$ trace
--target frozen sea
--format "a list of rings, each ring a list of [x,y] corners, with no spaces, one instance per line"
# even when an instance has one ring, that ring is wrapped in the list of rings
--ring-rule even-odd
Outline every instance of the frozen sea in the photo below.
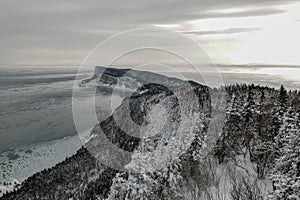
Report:
[[[72,109],[72,91],[77,71],[77,67],[65,66],[21,66],[1,66],[0,69],[0,181],[13,177],[21,181],[36,172],[53,165],[71,155],[83,145],[77,134],[73,120]],[[110,110],[110,97],[104,94],[97,94],[96,99],[96,108],[99,120],[107,115]],[[82,79],[91,76],[93,70],[87,70],[78,75]]]

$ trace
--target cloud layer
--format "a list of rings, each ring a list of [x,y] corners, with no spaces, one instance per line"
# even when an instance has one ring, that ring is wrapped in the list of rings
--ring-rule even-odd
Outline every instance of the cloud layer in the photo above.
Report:
[[[136,0],[124,2],[120,0],[114,1],[95,0],[87,1],[76,0],[70,1],[60,0],[44,1],[46,0],[36,1],[32,0],[22,1],[17,1],[3,0],[0,4],[0,24],[1,22],[0,34],[1,39],[0,46],[0,64],[42,64],[46,63],[51,64],[79,64],[87,52],[97,44],[109,36],[124,30],[139,27],[162,24],[184,24],[195,20],[213,18],[233,18],[250,17],[268,15],[273,15],[284,12],[279,9],[275,5],[287,4],[295,1],[277,0],[253,0],[249,1],[241,0],[192,0],[188,1],[180,0],[150,1]],[[247,29],[243,28],[231,28],[221,31],[201,31],[183,30],[187,33],[201,35],[206,34],[228,34],[249,31],[255,31],[256,28]],[[234,8],[242,8],[242,10],[229,12],[216,12],[216,10],[224,10]]]

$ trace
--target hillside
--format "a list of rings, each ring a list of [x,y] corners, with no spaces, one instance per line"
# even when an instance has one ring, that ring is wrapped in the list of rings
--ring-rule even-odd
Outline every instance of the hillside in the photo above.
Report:
[[[163,163],[157,163],[165,166],[174,164],[172,162],[180,157],[187,162],[196,158],[197,153],[200,149],[204,139],[207,127],[207,119],[210,115],[210,99],[207,87],[193,83],[191,88],[186,89],[185,84],[190,86],[189,82],[173,79],[177,81],[179,86],[176,90],[172,91],[166,87],[158,84],[144,84],[139,88],[139,92],[130,97],[124,99],[122,105],[115,110],[114,115],[96,125],[91,134],[91,138],[88,143],[73,156],[58,164],[53,168],[44,170],[34,175],[23,182],[19,190],[6,195],[1,199],[68,199],[66,198],[80,199],[101,198],[108,197],[113,180],[119,171],[113,168],[105,166],[96,160],[93,156],[100,156],[94,154],[91,156],[90,152],[94,153],[93,149],[99,150],[98,146],[102,146],[102,136],[99,130],[100,126],[103,132],[108,139],[119,148],[137,155],[141,148],[146,147],[150,149],[148,153],[158,152],[156,155],[159,161],[163,152],[172,148],[179,149],[177,144],[182,145],[183,148],[191,147],[185,151],[176,151],[172,159],[167,158]],[[159,111],[161,106],[164,107],[164,112],[161,112],[160,117],[165,120],[164,126],[154,135],[141,140],[141,137],[135,137],[128,134],[120,128],[117,120],[113,116],[119,116],[127,113],[128,106],[129,105],[129,112],[132,120],[141,126],[143,133],[148,132],[150,135],[156,123],[155,117],[157,113],[152,111]],[[129,166],[136,161],[129,157],[118,157],[121,155],[115,155],[123,161],[117,164],[121,167]],[[194,136],[189,138],[186,142],[189,146],[184,146],[185,142],[178,140],[190,135],[184,135],[182,129],[188,133],[193,132]],[[190,115],[194,116],[194,120],[188,120]],[[161,188],[165,187],[163,178]],[[114,158],[110,156],[111,163]],[[165,77],[164,81],[170,80]],[[186,104],[189,100],[191,104]],[[171,139],[175,143],[170,143]],[[192,131],[187,132],[188,128]]]
[[[296,91],[286,91],[283,86],[279,89],[244,84],[230,85],[212,89],[196,83],[162,76],[153,73],[125,70],[110,69],[105,72],[103,68],[98,67],[93,77],[82,82],[82,86],[95,85],[99,88],[104,87],[121,87],[136,91],[132,96],[125,98],[120,106],[114,111],[113,115],[96,125],[87,144],[71,157],[51,168],[38,173],[24,181],[18,190],[5,195],[0,199],[187,199],[231,199],[235,200],[278,199],[300,199],[300,181],[300,108],[300,93]],[[119,149],[125,150],[131,154],[112,153],[114,149],[104,148],[106,138]],[[146,73],[156,83],[150,83],[142,78]],[[140,127],[137,131],[131,131],[131,125],[132,121]],[[111,151],[108,158],[106,151]],[[128,117],[130,113],[130,122]]]

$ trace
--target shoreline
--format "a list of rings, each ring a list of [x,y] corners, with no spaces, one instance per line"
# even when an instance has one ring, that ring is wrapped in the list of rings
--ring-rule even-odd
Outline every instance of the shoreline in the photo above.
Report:
[[[0,154],[0,182],[3,182],[13,178],[21,182],[36,173],[43,170],[54,166],[68,157],[72,156],[83,144],[80,139],[78,135],[64,137],[60,139],[39,143],[14,149],[9,149],[5,151]]]

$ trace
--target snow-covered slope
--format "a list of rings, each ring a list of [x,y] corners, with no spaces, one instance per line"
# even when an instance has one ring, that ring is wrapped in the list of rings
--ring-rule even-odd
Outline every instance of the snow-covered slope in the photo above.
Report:
[[[93,156],[101,156],[101,152],[92,151],[103,144],[101,140],[103,136],[119,148],[134,153],[124,162],[120,162],[120,167],[138,166],[134,164],[139,162],[139,165],[145,169],[151,165],[152,171],[163,170],[159,165],[172,165],[167,154],[172,153],[172,160],[179,161],[181,159],[190,160],[197,156],[202,145],[205,136],[207,125],[206,117],[210,116],[210,99],[207,87],[194,83],[145,72],[133,71],[130,77],[135,84],[126,85],[129,89],[133,89],[137,85],[140,85],[133,96],[125,98],[120,106],[115,110],[114,114],[96,126],[93,130],[86,147],[79,150],[75,155],[50,169],[36,174],[23,182],[22,186],[17,193],[5,196],[6,199],[20,198],[34,199],[37,194],[40,198],[51,199],[58,196],[60,199],[69,198],[94,198],[99,195],[103,197],[108,196],[113,179],[117,174],[118,170],[104,165],[96,160]],[[112,86],[116,86],[115,82],[110,79],[119,79],[119,74],[124,72],[117,69],[111,69],[106,73],[109,73],[109,82],[107,76],[99,81],[98,86],[103,83],[108,83]],[[136,133],[139,137],[132,136],[129,129],[131,128],[129,119],[136,123],[140,128]],[[151,153],[156,162],[144,162],[146,159],[138,159],[139,155],[148,157]],[[154,83],[146,83],[141,80],[142,76],[148,77],[154,81]],[[114,161],[114,156],[120,160],[124,159],[115,154],[110,156],[110,162]],[[145,149],[148,151],[143,155],[139,154]],[[103,131],[104,135],[100,134],[99,130],[100,126]],[[85,85],[95,79],[83,82]],[[142,139],[143,134],[149,139]],[[160,159],[162,154],[167,159]],[[96,68],[96,75],[97,75],[99,68]],[[159,84],[156,80],[162,80]],[[126,116],[129,112],[131,117]],[[168,88],[169,84],[172,89]]]
[[[88,138],[86,147],[78,150],[76,154],[50,169],[44,170],[25,180],[18,191],[4,196],[3,199],[152,199],[204,199],[225,200],[237,199],[248,200],[267,199],[272,196],[278,199],[282,196],[294,196],[298,194],[297,185],[286,185],[283,178],[287,177],[290,181],[299,180],[298,160],[295,145],[299,138],[299,129],[300,93],[296,91],[287,92],[283,87],[278,90],[266,87],[250,85],[231,85],[213,90],[199,84],[149,73],[149,79],[161,81],[152,83],[140,79],[146,72],[132,71],[132,75],[127,75],[130,70],[106,69],[97,66],[95,75],[91,78],[82,82],[83,89],[92,83],[100,89],[104,87],[121,87],[137,91],[132,95],[125,98],[113,114],[95,126]],[[283,117],[287,110],[291,111],[287,123],[282,125]],[[112,146],[130,153],[125,156],[118,152],[114,152]],[[280,177],[274,185],[269,178],[270,171],[275,177]],[[203,149],[206,132],[210,135],[205,149]],[[214,126],[207,126],[211,113],[214,113],[212,121]],[[287,160],[294,165],[282,165],[279,160]],[[210,91],[216,100],[212,105]],[[197,97],[197,101],[193,101],[193,96]],[[273,191],[278,191],[275,197]],[[105,139],[110,145],[106,146]]]

